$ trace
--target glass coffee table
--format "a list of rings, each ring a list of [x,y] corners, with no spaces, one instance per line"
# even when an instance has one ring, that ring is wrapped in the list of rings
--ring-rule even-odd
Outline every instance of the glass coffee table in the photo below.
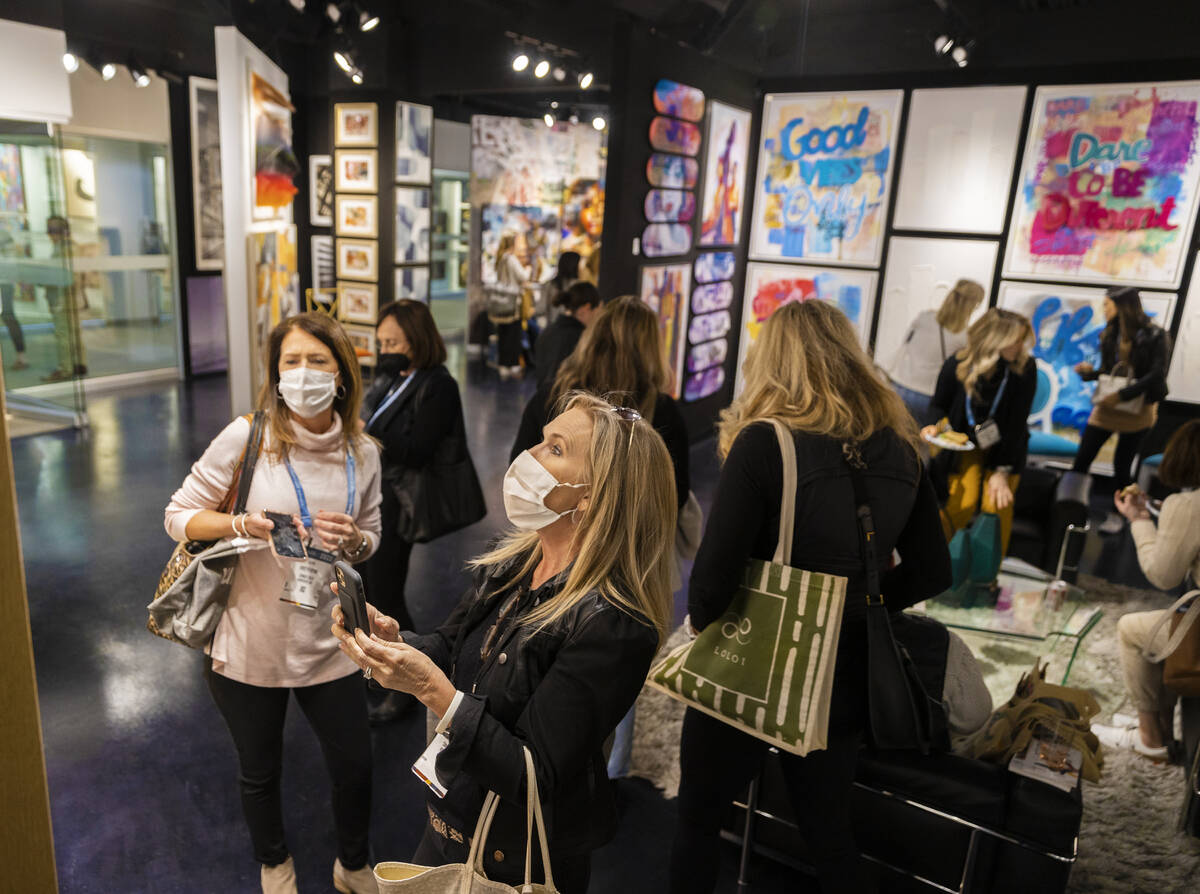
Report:
[[[1101,609],[1089,602],[1086,591],[1075,585],[1067,584],[1060,600],[1048,592],[1052,582],[1049,576],[1035,567],[1016,560],[1005,560],[995,588],[984,586],[968,586],[939,595],[916,605],[912,610],[937,620],[954,630],[1005,641],[1013,646],[1028,645],[1039,657],[1064,656],[1067,662],[1060,682],[1066,684],[1083,640],[1095,627],[1102,616]]]

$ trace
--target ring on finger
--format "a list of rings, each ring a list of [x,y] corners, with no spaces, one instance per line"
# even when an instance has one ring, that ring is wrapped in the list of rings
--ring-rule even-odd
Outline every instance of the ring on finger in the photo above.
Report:
[[[368,680],[372,680],[372,668],[367,666],[362,672],[364,678]]]

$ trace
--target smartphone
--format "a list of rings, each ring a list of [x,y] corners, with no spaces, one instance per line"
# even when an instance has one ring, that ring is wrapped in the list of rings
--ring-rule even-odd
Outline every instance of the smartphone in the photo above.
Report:
[[[271,532],[271,540],[274,551],[279,557],[301,559],[306,557],[306,551],[294,524],[292,516],[284,513],[265,511],[264,516],[273,522],[274,526]]]
[[[356,629],[361,629],[369,636],[371,632],[368,619],[364,586],[360,575],[350,564],[342,560],[337,560],[333,565],[337,588],[337,593],[343,612],[345,629],[351,633]]]

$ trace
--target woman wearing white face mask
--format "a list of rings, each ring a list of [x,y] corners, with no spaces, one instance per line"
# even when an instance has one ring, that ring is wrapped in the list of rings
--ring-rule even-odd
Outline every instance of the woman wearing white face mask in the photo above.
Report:
[[[475,585],[438,631],[422,636],[400,631],[395,621],[369,607],[373,635],[345,632],[339,607],[333,609],[334,629],[346,654],[384,686],[413,694],[438,716],[449,743],[436,757],[436,775],[448,792],[426,799],[429,824],[413,862],[432,865],[463,861],[486,791],[496,791],[502,799],[486,848],[485,870],[489,878],[514,884],[523,877],[525,840],[525,772],[522,745],[532,752],[549,833],[552,874],[562,894],[581,894],[588,889],[591,852],[613,836],[617,814],[600,748],[637,696],[670,617],[670,567],[676,518],[676,502],[669,456],[660,436],[634,410],[618,409],[591,395],[574,394],[565,411],[546,425],[543,441],[515,459],[504,481],[504,505],[515,530],[474,563]]]
[[[377,891],[367,858],[371,789],[371,752],[364,687],[357,668],[340,653],[327,628],[332,560],[363,561],[376,549],[380,533],[380,464],[377,447],[357,429],[361,385],[355,352],[340,324],[323,314],[308,313],[286,319],[270,334],[268,374],[257,404],[266,417],[261,454],[253,472],[245,513],[236,517],[216,510],[232,483],[250,432],[249,416],[236,419],[215,438],[165,510],[167,531],[178,540],[244,537],[252,547],[239,560],[228,604],[208,648],[205,674],[211,693],[233,736],[239,757],[241,794],[264,892],[296,892],[296,879],[284,832],[280,795],[282,734],[289,694],[293,694],[321,742],[332,781],[338,849],[333,872],[336,889],[357,894]],[[278,559],[268,547],[273,525],[263,511],[288,514],[308,544],[308,559]]]

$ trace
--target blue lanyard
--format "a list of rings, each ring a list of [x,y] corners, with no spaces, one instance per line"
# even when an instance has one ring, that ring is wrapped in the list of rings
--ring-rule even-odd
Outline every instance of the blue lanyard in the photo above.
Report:
[[[989,412],[988,419],[993,418],[1005,391],[1006,386],[1009,379],[1009,370],[1006,370],[1003,380],[996,394]],[[976,425],[975,417],[972,406],[972,398],[969,392],[966,396],[966,413],[968,424],[973,427]]]
[[[285,460],[285,465],[294,487],[298,501],[301,519],[305,528],[311,528],[313,522],[300,481],[289,460]],[[353,514],[356,485],[356,465],[353,455],[348,448],[345,462],[347,482],[347,504],[345,512],[348,516]]]
[[[415,376],[415,373],[410,373],[399,386],[394,390],[383,400],[367,422],[366,427],[368,430],[374,422],[399,396],[408,386]]]

